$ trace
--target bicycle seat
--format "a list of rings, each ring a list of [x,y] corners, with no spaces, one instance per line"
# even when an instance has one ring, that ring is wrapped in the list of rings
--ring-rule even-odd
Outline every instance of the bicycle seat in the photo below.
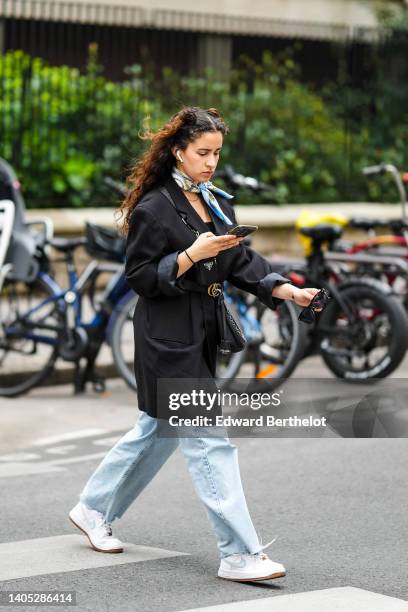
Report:
[[[339,225],[329,224],[321,224],[313,227],[300,227],[298,230],[301,234],[319,242],[328,241],[332,241],[337,239],[341,237],[342,233],[342,229]]]
[[[52,247],[62,252],[68,253],[74,250],[78,247],[86,243],[86,240],[83,236],[78,238],[67,239],[63,238],[53,238],[48,242]]]
[[[400,219],[396,219],[389,222],[389,226],[390,226],[394,234],[401,235],[403,234],[401,233],[408,230],[408,221],[407,221]]]
[[[372,218],[357,217],[350,220],[350,226],[355,228],[362,229],[367,231],[375,228],[376,227],[389,227],[389,221],[385,219],[376,218],[378,219]]]
[[[266,257],[271,266],[272,272],[280,274],[284,276],[292,269],[301,267],[304,263],[304,259],[299,258],[297,259],[294,258],[292,259],[287,258],[280,261]]]

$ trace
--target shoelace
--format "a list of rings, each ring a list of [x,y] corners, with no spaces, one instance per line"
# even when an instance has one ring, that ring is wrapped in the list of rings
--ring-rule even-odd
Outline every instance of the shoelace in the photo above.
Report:
[[[278,538],[278,536],[275,536],[270,542],[262,546],[261,545],[261,547],[262,552],[264,550],[273,544]],[[262,538],[259,537],[259,540],[261,544],[262,545]]]
[[[263,551],[270,546],[277,540],[278,536],[275,536],[270,542],[262,546],[261,551],[252,555],[256,561],[261,561],[266,560],[269,558],[268,557]],[[262,545],[262,540],[259,536],[259,540]]]
[[[95,510],[91,513],[93,513],[95,518],[99,523],[98,527],[99,527],[103,528],[106,535],[108,536],[112,536],[112,530],[111,523],[106,522],[104,517],[103,514]]]
[[[266,544],[262,546],[261,550],[257,553],[252,554],[248,554],[236,553],[230,556],[236,557],[237,560],[242,558],[245,557],[252,557],[256,562],[263,561],[269,559],[269,557],[263,552],[261,552],[270,546],[277,540],[278,536],[275,536],[271,541]],[[258,536],[259,541],[262,545],[262,540],[260,536]]]

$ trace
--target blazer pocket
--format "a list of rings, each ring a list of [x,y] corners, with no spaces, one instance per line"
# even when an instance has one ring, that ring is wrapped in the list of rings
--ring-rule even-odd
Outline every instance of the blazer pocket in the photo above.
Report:
[[[148,310],[147,308],[149,333],[150,337],[160,340],[165,340],[187,344],[192,344],[191,306],[189,293],[179,297],[174,297],[162,296],[148,301]]]

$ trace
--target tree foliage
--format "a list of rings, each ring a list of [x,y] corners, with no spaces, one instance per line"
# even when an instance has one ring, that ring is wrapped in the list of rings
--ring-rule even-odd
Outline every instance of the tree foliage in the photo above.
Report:
[[[394,87],[385,79],[374,89],[356,90],[334,83],[319,91],[304,82],[290,52],[277,57],[265,52],[261,65],[246,60],[244,68],[234,70],[229,82],[220,82],[210,70],[201,78],[183,78],[166,68],[160,84],[136,65],[127,69],[128,79],[120,84],[103,77],[103,69],[98,63],[97,48],[93,45],[85,73],[67,66],[53,67],[38,58],[32,58],[20,51],[10,52],[0,58],[0,155],[14,163],[30,207],[111,205],[116,202],[103,186],[102,177],[107,174],[122,180],[146,144],[138,137],[148,119],[151,128],[158,127],[184,104],[219,107],[230,126],[230,132],[225,140],[221,164],[229,163],[242,173],[252,175],[276,186],[278,203],[323,202],[393,198],[393,192],[373,181],[367,183],[361,174],[362,166],[385,160],[403,167],[407,162],[408,115],[408,89]],[[263,200],[242,192],[239,202],[250,203]]]

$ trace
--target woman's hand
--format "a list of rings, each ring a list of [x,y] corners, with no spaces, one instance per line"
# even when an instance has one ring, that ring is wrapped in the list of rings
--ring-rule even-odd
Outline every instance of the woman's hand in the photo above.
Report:
[[[232,235],[227,235],[217,236],[210,232],[206,232],[200,234],[193,244],[187,249],[188,253],[195,262],[205,259],[217,256],[220,251],[229,249],[239,245],[243,238],[238,238]]]
[[[294,287],[292,289],[293,293],[292,300],[298,305],[303,307],[307,307],[310,303],[313,298],[319,291],[319,289],[313,288],[308,288],[302,289]],[[321,309],[316,309],[317,313],[321,311]]]
[[[310,288],[300,289],[289,283],[284,283],[275,287],[272,293],[273,296],[282,299],[289,299],[293,300],[296,304],[303,307],[307,307],[310,303],[313,298],[320,290],[315,288]],[[320,311],[320,309],[315,311]]]

